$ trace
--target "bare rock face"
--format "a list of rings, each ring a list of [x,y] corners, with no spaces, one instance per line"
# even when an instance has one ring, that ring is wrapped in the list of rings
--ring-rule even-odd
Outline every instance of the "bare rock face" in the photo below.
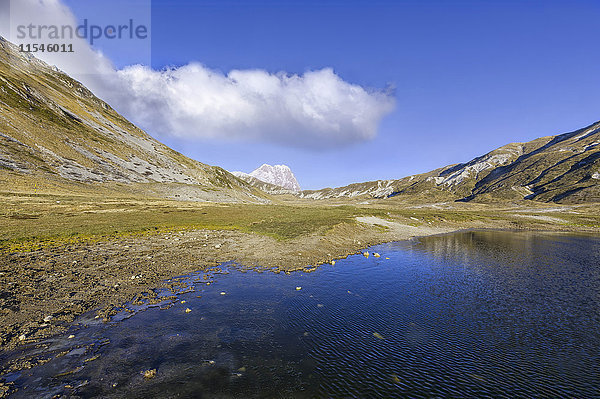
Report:
[[[262,181],[283,187],[292,191],[297,192],[301,191],[300,185],[289,167],[285,165],[273,165],[263,164],[262,166],[250,173],[250,176],[254,177]]]
[[[263,164],[263,165],[249,174],[246,174],[242,172],[233,172],[234,175],[244,178],[244,177],[249,176],[260,181],[284,188],[293,192],[299,192],[301,189],[299,184],[293,173],[289,167],[285,165],[274,165]]]

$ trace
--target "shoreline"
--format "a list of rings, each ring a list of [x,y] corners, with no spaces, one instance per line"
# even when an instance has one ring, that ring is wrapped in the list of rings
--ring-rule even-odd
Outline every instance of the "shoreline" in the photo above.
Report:
[[[59,334],[78,316],[89,311],[96,310],[98,315],[106,320],[124,303],[135,301],[139,295],[152,296],[152,291],[168,286],[168,280],[180,275],[204,271],[227,262],[235,262],[250,268],[268,269],[273,271],[288,272],[311,269],[340,258],[344,258],[372,245],[460,230],[456,228],[420,228],[408,226],[409,232],[387,231],[362,223],[354,224],[343,223],[324,234],[314,234],[282,242],[267,236],[228,230],[188,230],[141,237],[127,237],[101,242],[69,244],[26,252],[0,253],[0,281],[2,285],[0,315],[0,353]],[[422,234],[408,234],[416,231]]]
[[[176,293],[178,287],[177,276],[206,272],[228,262],[235,262],[247,268],[276,272],[311,271],[323,264],[359,253],[374,245],[473,230],[515,230],[503,226],[489,227],[477,226],[415,227],[392,222],[385,231],[380,228],[381,218],[364,223],[338,225],[326,234],[314,234],[282,242],[266,236],[227,230],[187,230],[142,237],[129,237],[103,242],[73,244],[23,253],[0,253],[0,280],[5,288],[1,293],[2,304],[0,322],[1,343],[0,356],[26,344],[33,344],[65,332],[78,317],[85,313],[95,312],[98,317],[108,322],[127,303],[155,300],[157,290],[166,289]],[[33,367],[37,364],[30,358],[18,362],[0,365],[0,374]],[[524,231],[595,234],[556,227],[552,229],[518,229]]]

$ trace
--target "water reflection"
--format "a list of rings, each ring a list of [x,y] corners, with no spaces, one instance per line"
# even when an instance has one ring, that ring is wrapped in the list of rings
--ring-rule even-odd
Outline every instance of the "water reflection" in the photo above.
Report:
[[[46,351],[51,361],[28,372],[4,377],[20,388],[14,397],[51,397],[58,394],[86,397],[396,397],[600,397],[600,310],[598,306],[600,287],[600,239],[595,237],[507,232],[467,232],[384,245],[371,249],[382,254],[382,258],[354,256],[310,273],[277,274],[233,271],[229,274],[215,276],[213,284],[207,286],[199,276],[190,276],[196,287],[167,309],[151,308],[121,322],[106,325],[87,320],[73,330],[74,340],[57,338]],[[156,378],[146,380],[140,372],[156,368]]]

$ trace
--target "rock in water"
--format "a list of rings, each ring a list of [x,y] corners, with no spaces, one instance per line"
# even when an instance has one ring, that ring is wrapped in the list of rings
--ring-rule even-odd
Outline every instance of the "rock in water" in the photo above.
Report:
[[[150,369],[152,370],[147,370],[143,372],[143,374],[144,378],[149,379],[151,379],[155,377],[157,372],[156,369]]]

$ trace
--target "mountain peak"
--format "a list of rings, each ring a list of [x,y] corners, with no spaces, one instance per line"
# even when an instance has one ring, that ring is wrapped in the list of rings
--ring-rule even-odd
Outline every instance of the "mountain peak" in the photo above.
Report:
[[[251,176],[259,180],[285,188],[298,193],[301,189],[298,182],[290,168],[286,165],[274,165],[264,164],[249,174]]]
[[[263,164],[258,168],[254,171],[261,170],[265,171],[274,170],[278,170],[284,172],[291,172],[291,169],[286,165],[275,165]]]

